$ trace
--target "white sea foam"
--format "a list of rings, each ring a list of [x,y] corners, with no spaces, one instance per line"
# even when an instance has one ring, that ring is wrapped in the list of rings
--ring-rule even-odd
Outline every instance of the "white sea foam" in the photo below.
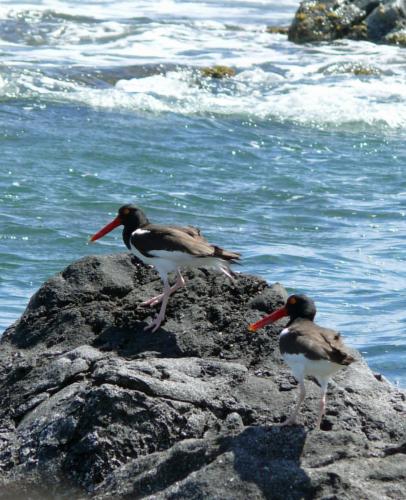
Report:
[[[92,17],[96,19],[122,19],[126,17],[151,17],[164,16],[168,18],[179,18],[208,19],[220,21],[246,20],[250,19],[254,22],[261,21],[264,17],[264,12],[269,11],[271,19],[280,22],[288,22],[297,6],[298,2],[294,0],[283,0],[283,6],[279,5],[277,9],[273,8],[269,1],[247,0],[240,2],[233,0],[213,1],[199,2],[168,0],[99,0],[99,2],[85,2],[81,0],[55,0],[29,1],[16,5],[15,0],[2,0],[0,8],[0,16],[7,14],[11,11],[16,12],[33,10],[50,11],[71,15]]]
[[[149,111],[160,111],[168,109],[174,112],[187,114],[200,113],[234,115],[247,115],[264,119],[272,117],[282,120],[291,120],[299,123],[321,125],[339,125],[355,123],[364,123],[371,126],[382,125],[393,128],[406,127],[406,86],[395,77],[365,79],[349,78],[335,82],[327,82],[321,78],[305,83],[282,77],[278,74],[265,72],[257,68],[252,70],[246,70],[235,78],[235,84],[232,92],[221,91],[213,92],[212,88],[197,84],[195,73],[186,71],[170,72],[165,75],[158,75],[145,78],[118,81],[116,88],[129,94],[128,107],[134,106],[134,96],[154,96],[150,103],[154,108]],[[126,97],[122,96],[123,104]]]
[[[238,115],[308,124],[324,127],[358,123],[393,128],[406,128],[406,98],[404,48],[347,41],[315,46],[299,46],[288,42],[286,38],[267,33],[265,29],[265,13],[269,11],[288,25],[297,2],[284,2],[284,7],[272,8],[268,3],[251,0],[236,3],[232,1],[176,2],[171,0],[130,2],[116,1],[85,2],[48,0],[15,5],[13,1],[7,0],[0,6],[0,50],[4,67],[0,69],[0,96],[29,98],[33,93],[47,100],[67,101],[100,108],[161,113]],[[180,65],[178,70],[137,78],[121,78],[114,87],[100,89],[75,80],[66,69],[69,65],[101,69],[151,64]],[[212,81],[202,78],[197,68],[215,64],[224,64],[235,67],[238,75],[228,80]],[[1,18],[6,22],[26,23],[26,31],[18,24],[21,33],[10,35],[10,30],[5,31],[5,39],[2,43]],[[66,78],[50,76],[49,67],[60,68],[66,73]]]
[[[101,89],[88,87],[78,83],[51,78],[40,74],[15,71],[14,78],[0,78],[0,96],[11,95],[26,98],[41,94],[45,100],[74,102],[98,108],[148,112],[156,113],[171,112],[188,115],[199,114],[211,114],[291,121],[302,124],[320,126],[337,126],[360,123],[372,126],[380,126],[392,128],[406,128],[406,89],[396,76],[367,79],[348,78],[331,83],[320,77],[306,82],[285,77],[256,68],[243,71],[233,79],[217,83],[208,82],[195,70],[180,70],[139,78],[119,80],[113,88]]]

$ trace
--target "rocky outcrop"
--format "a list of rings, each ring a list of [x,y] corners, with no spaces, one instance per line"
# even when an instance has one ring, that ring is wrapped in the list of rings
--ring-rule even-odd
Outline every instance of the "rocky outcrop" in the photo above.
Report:
[[[155,311],[141,307],[139,303],[162,289],[156,272],[133,261],[129,254],[81,259],[45,283],[32,298],[20,320],[6,331],[0,343],[0,499],[51,498],[140,498],[161,499],[178,498],[239,499],[362,498],[375,499],[406,497],[406,442],[405,395],[380,377],[376,378],[361,358],[335,378],[330,387],[327,413],[321,430],[313,430],[320,389],[310,381],[301,419],[304,425],[288,428],[276,426],[290,412],[297,396],[296,383],[281,361],[277,345],[278,325],[254,334],[247,333],[246,325],[283,303],[287,295],[282,285],[269,286],[258,278],[240,274],[232,284],[224,277],[202,270],[187,273],[187,286],[170,298],[166,323],[155,333],[143,330]]]
[[[215,78],[216,79],[220,79],[232,77],[236,75],[236,71],[232,68],[227,66],[221,65],[214,65],[216,66],[209,67],[205,67],[201,69],[201,75],[205,77]]]
[[[290,26],[288,35],[290,40],[299,43],[322,41],[329,41],[344,38],[405,45],[406,35],[406,4],[404,0],[327,0],[321,1],[303,0],[300,5]]]

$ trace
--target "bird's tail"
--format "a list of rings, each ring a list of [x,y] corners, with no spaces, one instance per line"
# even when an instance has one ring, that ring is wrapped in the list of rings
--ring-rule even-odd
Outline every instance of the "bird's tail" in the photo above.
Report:
[[[356,360],[352,355],[350,351],[344,344],[341,339],[341,334],[338,332],[334,332],[335,334],[333,338],[323,335],[324,340],[328,343],[331,349],[330,354],[331,360],[336,363],[344,366],[348,366]]]
[[[333,361],[339,364],[344,366],[348,366],[349,365],[355,361],[355,359],[346,349],[342,349],[338,347],[334,347],[333,350],[332,355]]]
[[[344,365],[349,365],[355,361],[355,358],[350,354],[346,352],[342,352],[343,357],[342,358],[341,364]]]
[[[234,263],[240,259],[241,254],[236,252],[229,251],[215,245],[213,245],[214,251],[214,256],[223,259],[227,261],[234,261]]]

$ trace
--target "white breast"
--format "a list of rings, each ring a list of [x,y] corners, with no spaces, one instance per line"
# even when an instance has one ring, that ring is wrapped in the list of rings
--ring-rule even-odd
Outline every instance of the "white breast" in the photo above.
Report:
[[[279,337],[281,337],[288,334],[289,332],[289,328],[287,327],[285,328],[280,332]]]

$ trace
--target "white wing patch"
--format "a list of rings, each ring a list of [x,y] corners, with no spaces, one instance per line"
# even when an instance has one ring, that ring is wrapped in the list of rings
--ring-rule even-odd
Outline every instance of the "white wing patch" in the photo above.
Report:
[[[150,233],[150,231],[145,229],[139,228],[135,230],[132,234],[133,235],[141,235]]]

